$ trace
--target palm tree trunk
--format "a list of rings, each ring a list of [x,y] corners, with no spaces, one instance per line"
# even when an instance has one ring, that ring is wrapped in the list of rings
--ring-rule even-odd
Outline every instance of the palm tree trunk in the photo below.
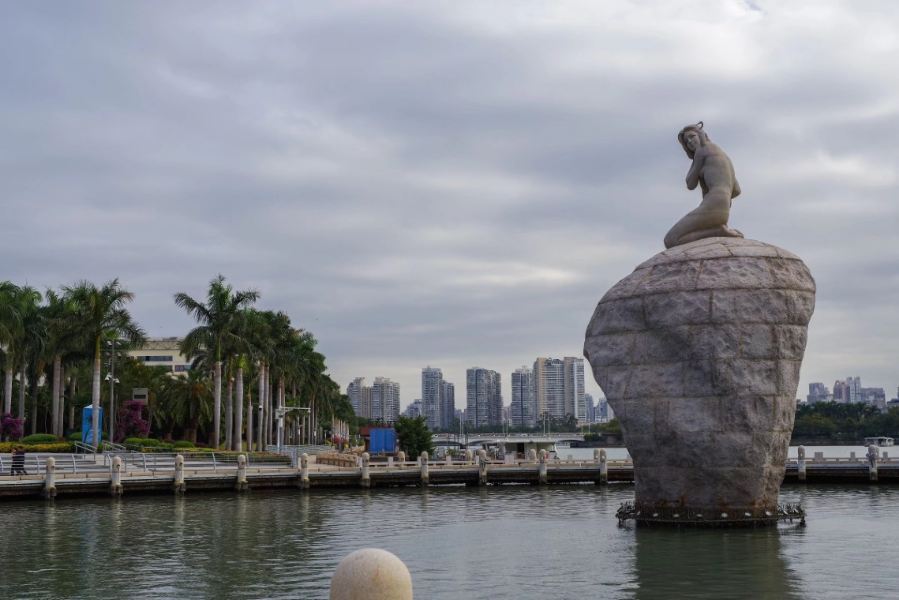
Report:
[[[214,403],[213,426],[213,438],[212,447],[217,449],[220,443],[221,407],[222,375],[222,360],[215,361],[214,382]]]
[[[20,369],[19,375],[18,406],[18,418],[22,419],[26,418],[25,410],[26,390],[26,369],[24,365]],[[24,425],[23,427],[23,433],[24,431]]]
[[[37,433],[38,417],[38,380],[39,376],[36,372],[35,379],[31,386],[32,407],[31,412],[31,433],[33,434]]]
[[[77,381],[75,376],[72,376],[70,380],[69,408],[68,419],[68,430],[75,430],[75,402],[77,387]]]
[[[61,364],[61,355],[58,354],[54,356],[53,368],[52,399],[51,397],[52,415],[52,424],[51,429],[53,434],[57,436],[62,436],[61,427],[62,423],[61,414],[62,407],[61,398],[61,391],[62,387],[61,376],[62,369]]]
[[[13,368],[8,360],[5,371],[4,392],[4,414],[10,414],[12,411],[12,399],[13,377]],[[7,352],[11,351],[8,347]]]
[[[278,391],[278,399],[277,403],[278,409],[278,414],[281,414],[282,409],[284,408],[285,400],[285,393],[286,385],[283,373],[279,378]],[[284,422],[283,417],[277,419],[277,436],[278,440],[282,445],[284,442],[284,428],[283,426]]]
[[[101,354],[100,339],[97,338],[95,346],[95,352],[93,370],[92,393],[92,423],[91,427],[92,437],[92,446],[99,446],[99,416],[101,385]]]
[[[252,390],[249,390],[247,394],[247,448],[248,452],[253,452],[254,435],[254,431],[252,397]]]
[[[273,418],[274,410],[274,398],[271,372],[267,373],[267,396],[266,409],[267,413],[266,428],[267,434],[266,438],[268,446],[273,443],[273,436],[274,422]]]
[[[242,451],[243,400],[244,395],[243,384],[243,368],[239,365],[237,369],[235,416],[234,425],[235,429],[233,434],[234,450],[240,452]]]
[[[257,446],[259,451],[264,451],[264,433],[263,435],[265,421],[264,420],[264,403],[266,395],[265,390],[266,377],[265,374],[266,367],[264,363],[260,363],[258,375],[258,397],[259,401],[258,408]]]
[[[233,448],[233,442],[232,433],[234,429],[233,400],[233,380],[230,376],[228,379],[227,392],[225,422],[225,448],[229,450]]]

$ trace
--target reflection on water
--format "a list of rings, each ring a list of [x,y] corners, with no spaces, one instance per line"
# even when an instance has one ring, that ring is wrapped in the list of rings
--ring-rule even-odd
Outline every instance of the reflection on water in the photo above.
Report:
[[[413,575],[416,599],[526,599],[543,597],[596,599],[715,598],[790,598],[794,599],[899,597],[899,580],[883,557],[899,534],[899,488],[787,486],[783,501],[802,501],[809,513],[808,527],[758,530],[678,530],[618,528],[613,514],[620,503],[632,499],[633,487],[624,486],[506,487],[259,492],[244,494],[129,497],[2,503],[0,598],[326,598],[331,573],[341,558],[357,547],[384,547],[404,559]]]
[[[780,551],[780,532],[774,528],[758,529],[698,530],[640,529],[636,531],[636,573],[637,587],[635,598],[641,600],[655,600],[684,597],[718,599],[798,598],[795,577],[789,574]]]

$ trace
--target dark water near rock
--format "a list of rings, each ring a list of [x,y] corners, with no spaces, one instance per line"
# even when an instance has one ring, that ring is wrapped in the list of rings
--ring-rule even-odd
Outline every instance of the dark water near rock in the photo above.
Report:
[[[416,599],[655,598],[899,598],[899,574],[892,567],[893,545],[899,536],[899,487],[785,487],[782,501],[801,501],[811,515],[806,528],[715,531],[638,530],[617,527],[614,513],[620,502],[632,499],[632,486],[505,487],[291,492],[255,492],[247,494],[134,497],[123,499],[60,499],[53,503],[1,503],[0,548],[0,598],[326,598],[331,573],[341,558],[361,546],[384,547],[401,557],[412,570]]]

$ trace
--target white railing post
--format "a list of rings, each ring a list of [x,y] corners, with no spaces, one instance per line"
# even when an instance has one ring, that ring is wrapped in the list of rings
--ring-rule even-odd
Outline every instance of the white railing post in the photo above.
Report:
[[[299,484],[302,489],[308,489],[310,485],[309,472],[309,455],[306,453],[302,453],[300,460],[300,475]]]
[[[869,481],[878,481],[878,469],[879,449],[873,444],[868,446],[867,456],[869,463]]]
[[[803,482],[806,481],[807,474],[806,467],[806,462],[805,449],[803,445],[798,446],[798,480]]]
[[[370,473],[369,468],[370,460],[370,456],[368,452],[364,452],[361,457],[361,476],[360,483],[361,487],[366,488],[370,488]]]
[[[176,494],[184,494],[186,487],[184,475],[184,458],[182,454],[178,454],[175,456],[174,475],[174,480],[173,489]]]
[[[429,475],[428,464],[429,456],[427,451],[422,451],[422,452],[419,458],[420,473],[421,483],[423,486],[427,486],[429,482]]]
[[[239,454],[237,458],[237,474],[235,487],[237,491],[244,491],[248,489],[247,472],[247,458],[246,454]]]
[[[406,462],[406,453],[402,450],[397,453],[397,460],[402,466],[404,465],[402,464]]]
[[[123,487],[121,482],[122,460],[119,456],[113,457],[112,466],[112,470],[110,486],[110,494],[114,496],[120,496],[123,492]]]
[[[541,450],[539,454],[538,481],[538,483],[542,485],[546,484],[548,480],[547,471],[547,450]]]
[[[479,460],[479,485],[486,485],[488,476],[488,464],[486,451],[482,449],[478,452]]]
[[[604,484],[608,483],[608,469],[607,454],[605,449],[599,449],[597,453],[595,450],[595,457],[598,453],[599,470],[600,474],[599,483]]]
[[[471,465],[473,461],[473,453],[470,448],[465,450],[465,455],[466,465]]]
[[[46,461],[44,489],[44,495],[47,499],[51,499],[55,497],[57,492],[55,484],[55,458],[47,456]]]

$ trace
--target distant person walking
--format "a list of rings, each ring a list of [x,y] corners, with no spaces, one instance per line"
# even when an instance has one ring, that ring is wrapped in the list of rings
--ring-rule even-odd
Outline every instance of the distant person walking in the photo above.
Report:
[[[27,475],[27,471],[25,469],[25,449],[21,446],[19,446],[14,449],[12,456],[12,460],[11,475],[16,475],[18,474]]]

